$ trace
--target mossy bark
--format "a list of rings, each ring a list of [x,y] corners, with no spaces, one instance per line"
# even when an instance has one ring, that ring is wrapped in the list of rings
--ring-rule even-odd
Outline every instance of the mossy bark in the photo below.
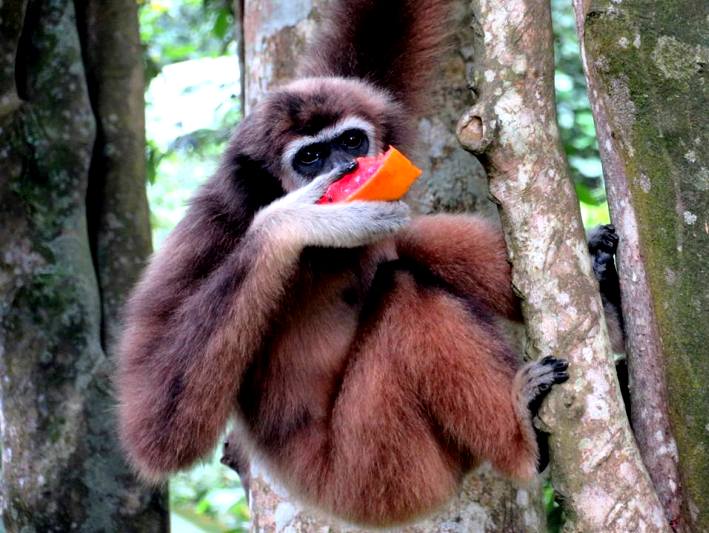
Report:
[[[424,171],[424,176],[414,187],[406,199],[417,213],[475,211],[497,219],[496,207],[489,200],[483,171],[477,159],[461,148],[455,137],[455,125],[462,110],[473,102],[467,79],[472,71],[473,50],[470,45],[476,28],[472,23],[472,13],[468,1],[458,0],[453,3],[457,27],[455,47],[442,59],[440,72],[432,89],[430,110],[419,121],[420,144],[418,154],[410,154]],[[287,0],[246,0],[243,4],[243,24],[245,40],[245,99],[247,112],[269,88],[292,79],[298,59],[317,24],[318,15],[329,0],[306,0],[298,2]],[[518,489],[488,469],[484,468],[468,478],[457,497],[434,517],[418,522],[399,531],[412,533],[425,532],[543,531],[545,521],[539,485]],[[351,532],[363,530],[334,522],[298,505],[258,465],[253,469],[251,488],[252,530],[257,531],[310,531]],[[238,442],[239,435],[230,436]]]
[[[618,1],[576,0],[575,4],[592,104],[598,130],[612,219],[620,231],[619,268],[628,336],[633,426],[644,458],[674,528],[709,531],[709,387],[708,329],[709,297],[706,287],[709,246],[709,142],[706,134],[709,46],[706,3],[700,0]]]
[[[0,222],[0,400],[2,448],[2,491],[0,509],[4,526],[9,531],[159,531],[168,528],[164,495],[139,487],[122,457],[115,433],[110,382],[111,365],[101,341],[101,322],[116,317],[105,314],[97,275],[103,275],[94,263],[89,236],[96,231],[87,217],[87,190],[96,142],[96,119],[89,94],[74,4],[71,0],[7,1],[0,3],[0,29],[6,49],[0,56]],[[107,254],[127,260],[126,276],[136,277],[135,254],[143,261],[147,249],[126,247]],[[137,204],[123,203],[120,208],[134,214],[139,222],[131,230],[147,235],[148,219]],[[143,146],[131,146],[131,157],[142,158]],[[110,178],[119,181],[125,173],[117,172]]]
[[[483,43],[481,62],[475,88],[481,98],[459,123],[459,138],[466,147],[481,155],[490,178],[490,190],[499,204],[513,268],[513,284],[520,296],[528,334],[528,353],[531,358],[553,355],[569,359],[570,381],[553,389],[540,412],[541,423],[549,431],[553,485],[563,499],[566,531],[664,531],[668,529],[661,507],[635,445],[623,405],[610,354],[610,348],[596,281],[592,275],[577,201],[559,140],[555,110],[553,53],[550,8],[547,0],[476,0],[475,4]]]

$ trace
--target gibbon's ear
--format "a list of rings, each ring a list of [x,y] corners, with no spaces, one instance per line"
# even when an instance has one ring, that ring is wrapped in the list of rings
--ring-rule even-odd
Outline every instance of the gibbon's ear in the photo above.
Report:
[[[451,30],[451,0],[334,0],[326,9],[318,30],[301,64],[300,73],[305,76],[335,76],[360,78],[388,92],[414,114],[420,114],[429,81],[434,74],[441,56],[450,44]]]
[[[231,159],[229,178],[233,186],[237,187],[243,194],[246,208],[255,212],[286,194],[279,178],[269,171],[266,164],[243,152],[237,152]]]

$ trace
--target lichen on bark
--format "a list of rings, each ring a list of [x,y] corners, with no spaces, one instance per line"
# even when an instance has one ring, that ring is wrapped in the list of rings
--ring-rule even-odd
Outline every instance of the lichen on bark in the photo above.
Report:
[[[86,194],[97,129],[89,96],[74,4],[71,0],[0,2],[1,28],[15,52],[2,56],[3,81],[1,98],[9,97],[14,104],[0,106],[0,225],[5,231],[0,232],[0,429],[2,441],[2,491],[0,505],[4,527],[9,531],[88,531],[164,530],[167,525],[163,496],[139,486],[121,456],[111,414],[115,405],[110,389],[110,364],[102,347],[100,331],[102,303],[89,242],[90,230],[86,214]],[[144,147],[137,146],[140,158]]]
[[[612,218],[620,232],[619,269],[627,327],[633,427],[645,461],[674,528],[709,529],[709,456],[706,446],[709,417],[709,361],[705,356],[709,330],[697,326],[697,318],[709,313],[709,294],[706,290],[706,255],[709,250],[709,147],[700,117],[706,114],[709,28],[705,25],[706,3],[694,0],[646,2],[627,0],[620,2],[579,0],[575,3],[594,115],[597,125]]]

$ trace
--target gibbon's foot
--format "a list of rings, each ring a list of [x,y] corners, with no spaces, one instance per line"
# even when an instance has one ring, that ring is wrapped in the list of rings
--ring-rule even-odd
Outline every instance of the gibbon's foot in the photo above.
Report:
[[[235,430],[231,431],[223,445],[223,454],[220,462],[235,471],[239,476],[242,486],[245,492],[247,503],[249,499],[250,481],[250,462],[243,448],[236,439]]]
[[[618,245],[619,238],[613,225],[609,225],[599,226],[593,229],[589,235],[588,248],[592,258],[592,267],[595,277],[602,285],[601,290],[607,293],[612,290],[610,287],[604,288],[603,284],[614,279],[617,284],[617,274],[615,269],[614,258]],[[613,296],[606,294],[612,301],[617,301]]]
[[[569,377],[567,370],[569,361],[551,356],[547,356],[540,360],[527,366],[523,373],[526,381],[523,390],[531,415],[534,416],[538,411],[542,401],[551,389],[552,385],[565,382]]]
[[[619,240],[615,227],[611,224],[599,226],[592,231],[589,237],[588,244],[589,251],[594,255],[600,252],[612,255],[616,253]]]

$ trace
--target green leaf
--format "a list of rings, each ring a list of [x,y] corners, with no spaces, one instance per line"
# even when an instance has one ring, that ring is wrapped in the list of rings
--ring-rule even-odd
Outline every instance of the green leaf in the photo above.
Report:
[[[599,178],[602,174],[602,166],[599,157],[585,157],[571,156],[569,161],[573,168],[579,172],[582,175],[588,178]]]
[[[146,177],[149,184],[154,184],[156,180],[158,168],[160,163],[166,154],[163,153],[159,148],[156,143],[149,139],[146,142]]]
[[[222,41],[226,36],[228,31],[231,27],[232,20],[229,12],[225,10],[221,10],[217,15],[214,22],[213,29],[214,34]]]

